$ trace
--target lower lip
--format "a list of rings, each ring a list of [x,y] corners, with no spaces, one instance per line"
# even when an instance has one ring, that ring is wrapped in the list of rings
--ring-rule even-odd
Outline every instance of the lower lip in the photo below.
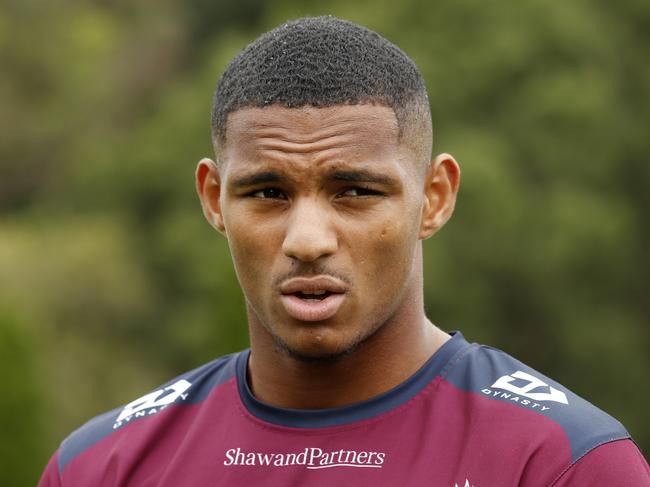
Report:
[[[330,318],[336,314],[343,302],[344,298],[344,294],[332,294],[321,300],[308,300],[302,299],[292,294],[288,295],[281,295],[281,301],[287,313],[296,320],[313,322],[325,320]]]

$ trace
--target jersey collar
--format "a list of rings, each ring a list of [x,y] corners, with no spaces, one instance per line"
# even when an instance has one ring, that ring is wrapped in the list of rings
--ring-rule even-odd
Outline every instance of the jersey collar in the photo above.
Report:
[[[403,404],[413,398],[444,370],[447,364],[451,362],[454,356],[469,345],[460,332],[451,332],[452,338],[440,347],[427,361],[423,366],[404,382],[384,393],[364,401],[340,407],[323,409],[292,409],[275,407],[258,400],[253,395],[247,382],[247,366],[250,353],[250,349],[241,352],[237,358],[236,366],[237,382],[240,397],[247,410],[254,416],[264,421],[282,426],[298,428],[319,428],[339,426],[356,422],[385,413]]]

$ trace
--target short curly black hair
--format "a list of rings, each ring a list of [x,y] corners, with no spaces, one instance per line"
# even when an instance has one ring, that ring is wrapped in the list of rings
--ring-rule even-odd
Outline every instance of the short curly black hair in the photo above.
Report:
[[[227,116],[240,108],[278,105],[289,108],[305,106],[325,107],[343,104],[374,103],[392,108],[396,116],[401,138],[416,135],[418,153],[424,150],[429,160],[431,152],[431,116],[427,94],[424,82],[413,61],[399,48],[378,34],[354,23],[329,16],[302,18],[288,22],[262,35],[240,52],[229,64],[219,80],[214,96],[212,115],[212,131],[217,143],[225,143]]]

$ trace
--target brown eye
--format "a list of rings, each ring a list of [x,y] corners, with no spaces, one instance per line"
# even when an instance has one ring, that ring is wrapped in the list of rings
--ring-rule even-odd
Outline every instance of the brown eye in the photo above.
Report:
[[[341,193],[340,193],[339,197],[354,197],[373,196],[381,194],[376,191],[367,188],[359,187],[353,187],[347,189]]]
[[[276,188],[265,188],[260,190],[250,193],[250,196],[257,198],[264,199],[286,199],[285,194],[280,190]]]

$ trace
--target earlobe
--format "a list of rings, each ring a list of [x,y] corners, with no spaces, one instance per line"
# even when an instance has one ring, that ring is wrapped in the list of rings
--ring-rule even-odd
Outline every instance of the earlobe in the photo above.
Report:
[[[448,154],[440,154],[433,160],[425,177],[422,214],[419,238],[424,239],[431,237],[444,225],[451,216],[453,212],[460,181],[460,169],[454,158]]]
[[[225,233],[225,227],[223,223],[220,200],[221,190],[221,185],[219,169],[215,162],[208,158],[204,158],[197,164],[196,175],[196,188],[202,207],[204,215],[208,222],[217,230],[222,233]]]

